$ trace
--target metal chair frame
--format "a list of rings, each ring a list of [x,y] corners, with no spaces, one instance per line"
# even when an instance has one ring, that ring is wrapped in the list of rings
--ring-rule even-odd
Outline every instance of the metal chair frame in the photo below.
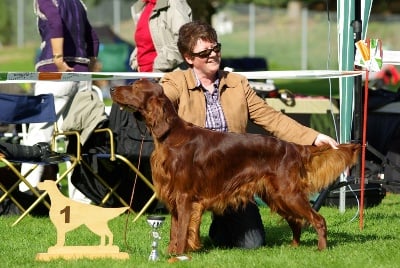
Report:
[[[7,111],[7,115],[0,115],[0,122],[19,124],[25,124],[43,122],[54,123],[56,129],[57,126],[54,104],[54,96],[51,94],[45,94],[36,96],[32,96],[8,94],[0,94],[0,103],[3,102],[6,107],[11,109],[10,111]],[[40,162],[29,162],[35,165],[23,175],[17,166],[22,163],[22,161],[4,157],[0,157],[0,163],[2,163],[12,171],[16,175],[17,179],[8,189],[0,180],[0,189],[4,192],[0,197],[0,204],[8,197],[18,208],[22,213],[12,225],[13,227],[18,223],[41,202],[49,209],[50,205],[48,201],[43,198],[47,195],[47,191],[41,194],[27,181],[26,177],[40,165],[47,165],[50,163]],[[26,210],[12,194],[17,188],[20,183],[25,183],[32,193],[37,198]],[[56,183],[62,182],[78,163],[78,159],[73,156],[69,156],[58,163],[70,161],[72,165],[66,170],[56,179]],[[74,131],[67,133],[63,133],[63,135],[79,135],[79,133]],[[41,113],[46,113],[43,121],[41,118]],[[19,109],[23,106],[22,113]],[[29,101],[34,103],[33,107],[29,107],[33,103]],[[55,136],[53,136],[53,142],[55,141]],[[11,102],[16,101],[15,105]],[[32,114],[36,115],[33,119]],[[15,112],[15,116],[11,115]],[[16,108],[13,111],[11,108]],[[53,148],[56,145],[53,143]]]
[[[142,208],[136,215],[133,221],[135,221],[142,215],[143,215],[151,204],[156,198],[155,190],[153,185],[137,168],[129,159],[124,156],[115,153],[114,136],[112,130],[107,128],[94,129],[94,134],[98,133],[102,133],[106,132],[109,138],[110,150],[110,154],[97,154],[97,156],[103,158],[107,158],[111,161],[119,160],[128,166],[131,170],[135,172],[138,176],[154,193]],[[118,184],[112,187],[108,184],[104,178],[94,172],[93,171],[88,163],[78,154],[79,164],[83,165],[87,168],[92,171],[92,173],[96,178],[103,186],[107,188],[108,192],[104,197],[98,206],[103,206],[107,201],[113,194],[123,206],[131,207],[130,206],[116,191]],[[128,209],[131,213],[135,213],[132,208]]]

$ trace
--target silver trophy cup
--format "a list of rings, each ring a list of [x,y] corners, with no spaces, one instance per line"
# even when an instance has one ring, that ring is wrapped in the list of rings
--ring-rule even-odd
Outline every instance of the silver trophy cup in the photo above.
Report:
[[[151,215],[147,217],[147,221],[148,223],[152,228],[152,229],[151,233],[153,238],[152,245],[151,244],[152,249],[150,254],[149,257],[149,261],[155,261],[159,260],[158,247],[158,242],[161,238],[157,229],[161,226],[165,219],[165,218],[166,217],[162,216]]]

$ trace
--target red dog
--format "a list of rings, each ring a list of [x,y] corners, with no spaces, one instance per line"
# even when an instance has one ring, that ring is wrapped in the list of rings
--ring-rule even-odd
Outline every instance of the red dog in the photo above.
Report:
[[[142,79],[129,86],[121,86],[111,89],[112,100],[122,107],[139,112],[144,118],[154,138],[155,148],[151,158],[152,177],[158,198],[164,202],[170,211],[171,219],[170,241],[168,251],[172,254],[180,254],[201,248],[199,232],[202,215],[206,209],[221,214],[228,205],[237,207],[251,200],[254,194],[258,195],[267,203],[271,210],[280,214],[288,223],[293,233],[292,244],[296,246],[300,243],[301,230],[304,218],[314,227],[318,234],[318,249],[325,249],[327,245],[327,232],[325,219],[312,208],[309,202],[309,194],[317,192],[334,182],[345,168],[356,163],[361,145],[353,144],[341,144],[337,150],[327,146],[304,146],[286,142],[270,136],[251,134],[224,133],[212,131],[196,126],[181,119],[177,114],[172,104],[165,95],[161,85]]]

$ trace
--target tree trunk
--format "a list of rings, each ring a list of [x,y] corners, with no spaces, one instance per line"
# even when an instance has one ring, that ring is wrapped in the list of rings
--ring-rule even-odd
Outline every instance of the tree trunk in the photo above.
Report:
[[[192,10],[192,14],[193,20],[198,20],[210,23],[211,25],[211,18],[214,13],[216,13],[216,9],[215,8],[209,0],[201,0],[203,1],[195,0],[187,0],[187,2],[191,8]]]

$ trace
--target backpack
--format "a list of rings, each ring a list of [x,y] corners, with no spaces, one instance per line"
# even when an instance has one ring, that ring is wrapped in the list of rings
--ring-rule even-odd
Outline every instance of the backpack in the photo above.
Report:
[[[109,127],[113,132],[116,145],[116,153],[124,156],[130,159],[134,159],[136,163],[138,160],[142,140],[143,138],[143,143],[141,157],[144,158],[149,159],[151,154],[154,149],[154,142],[152,137],[146,127],[145,122],[139,114],[123,110],[120,109],[118,104],[113,103],[109,118]]]

